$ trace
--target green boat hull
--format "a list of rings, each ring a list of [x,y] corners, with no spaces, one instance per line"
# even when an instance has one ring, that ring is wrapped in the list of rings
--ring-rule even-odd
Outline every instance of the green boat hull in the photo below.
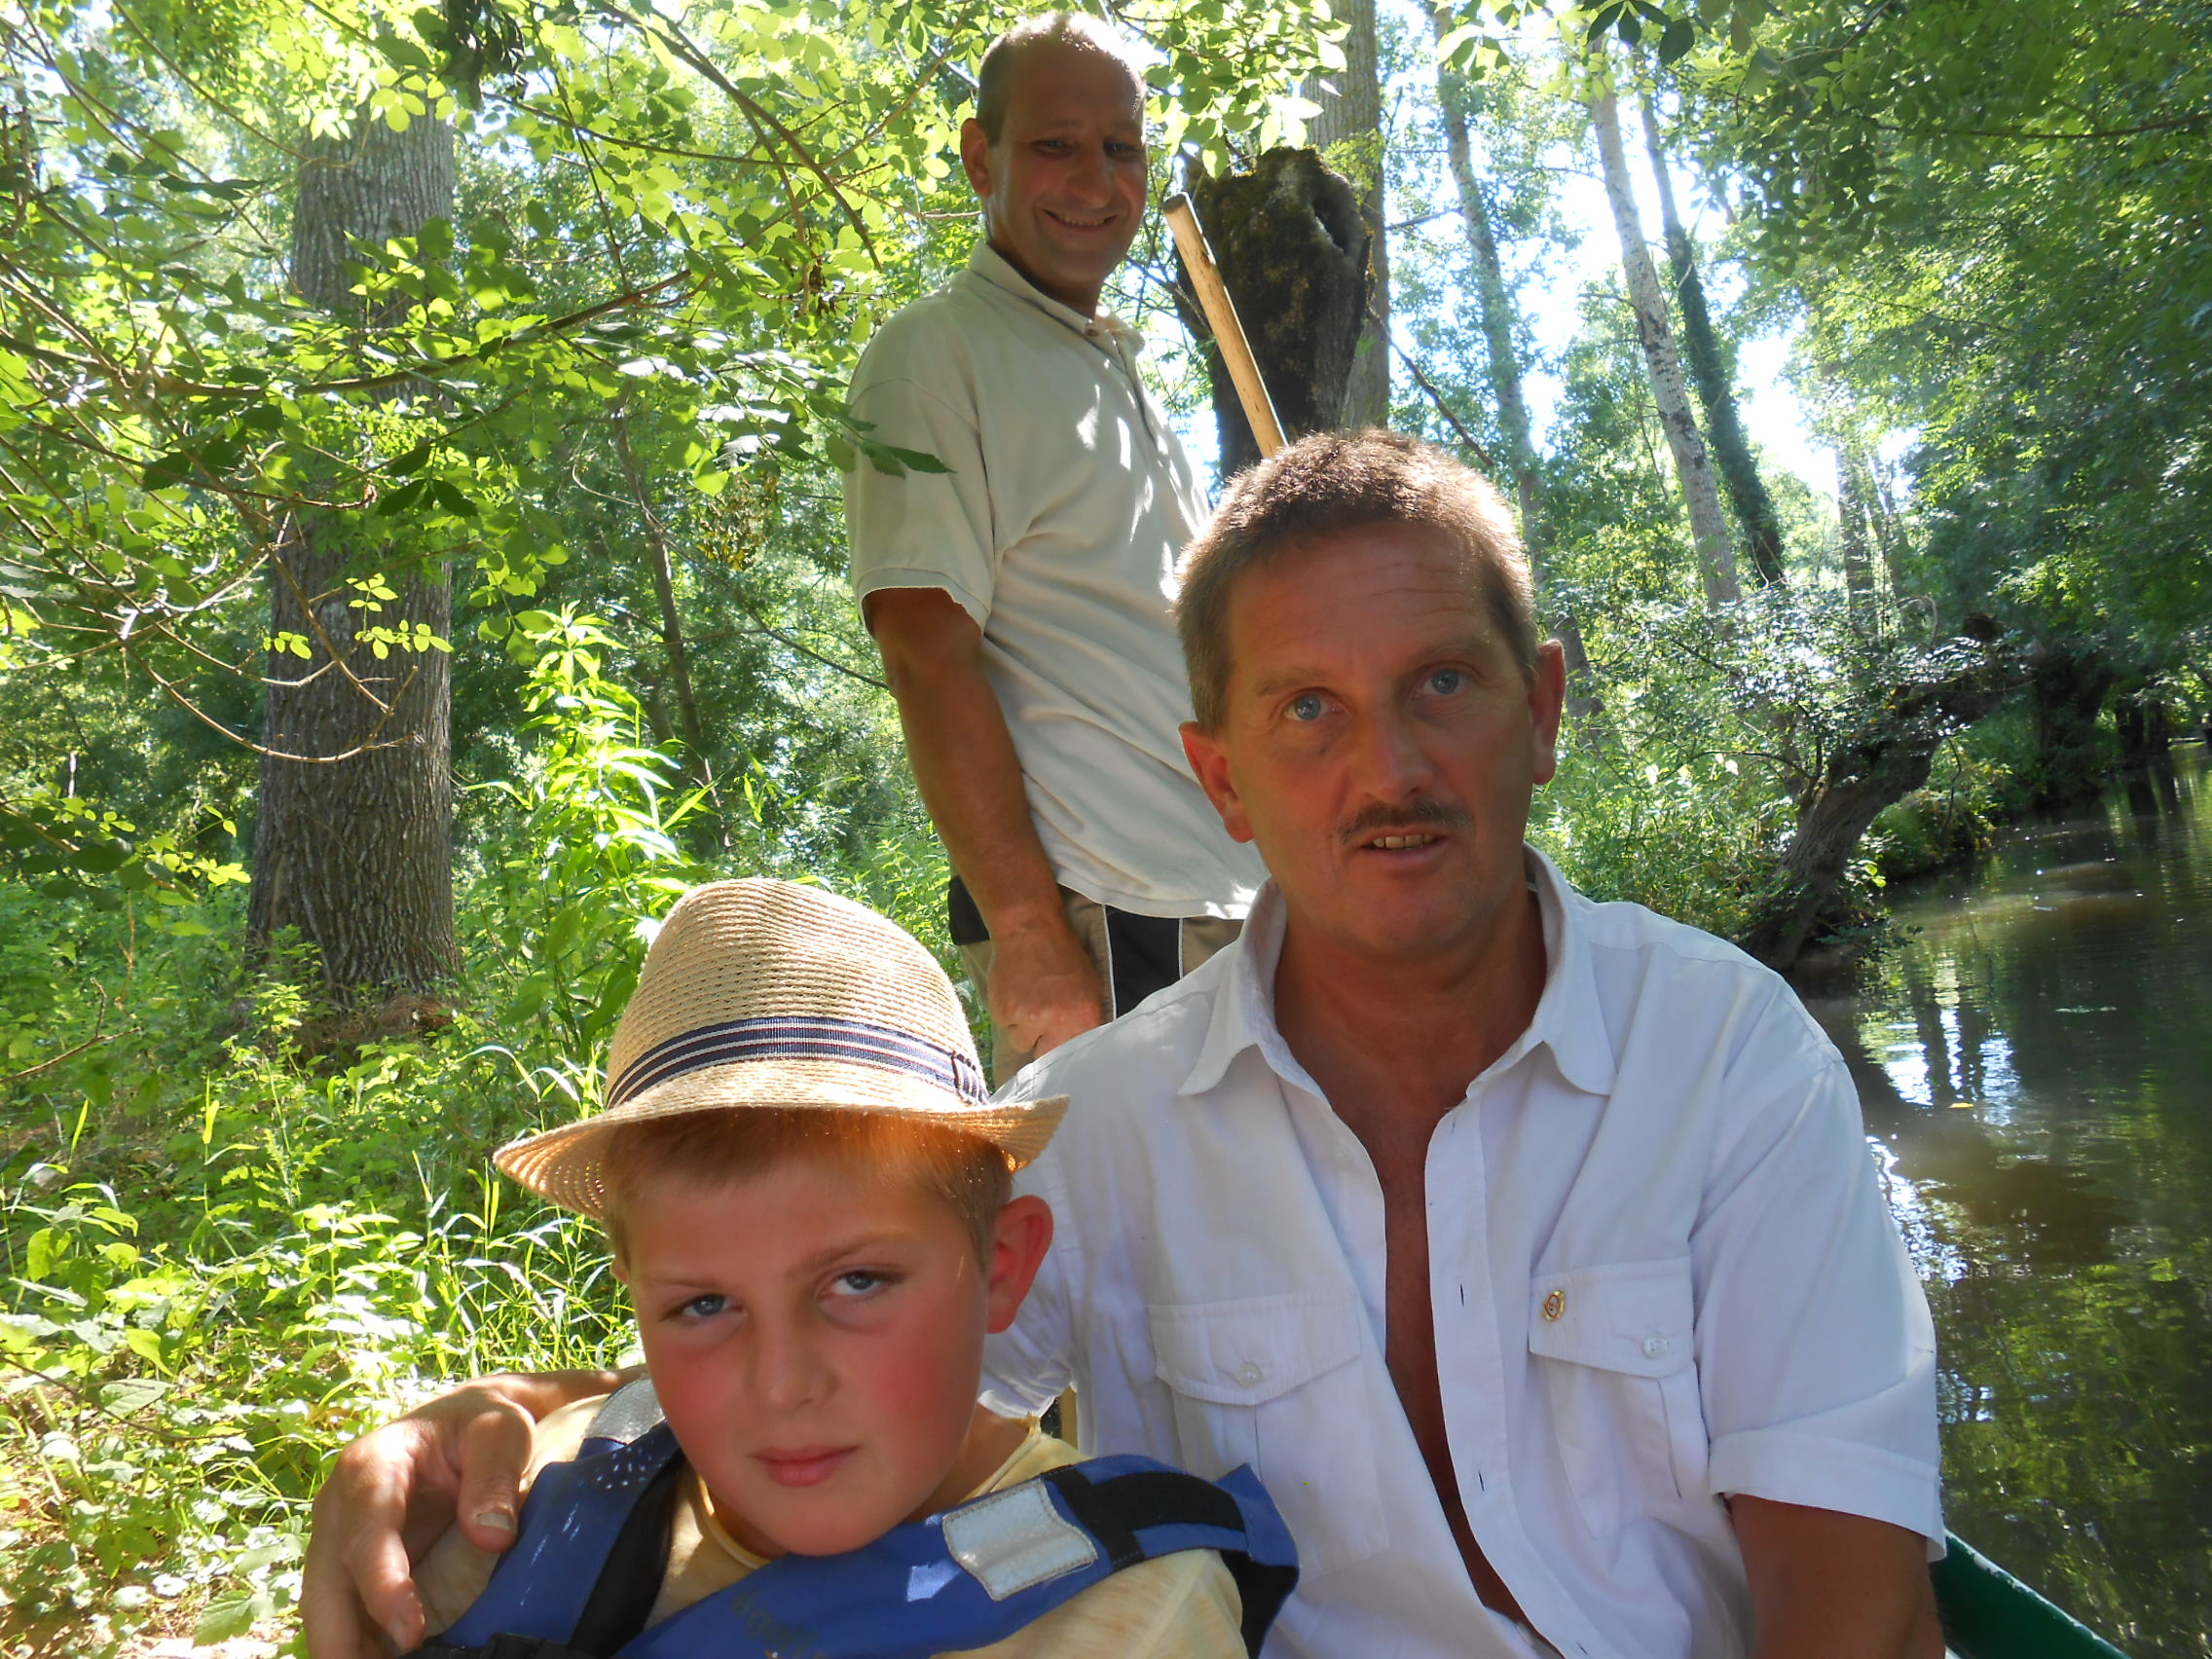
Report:
[[[2120,1650],[1952,1534],[1946,1558],[1931,1569],[1948,1644],[1961,1659],[2126,1659]]]

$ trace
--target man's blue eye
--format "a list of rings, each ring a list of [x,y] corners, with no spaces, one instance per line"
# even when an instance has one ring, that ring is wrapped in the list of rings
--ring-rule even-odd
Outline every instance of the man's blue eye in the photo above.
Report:
[[[1465,685],[1466,675],[1458,669],[1440,669],[1432,672],[1429,678],[1429,688],[1434,692],[1447,695],[1455,693]]]
[[[1300,721],[1311,721],[1317,719],[1323,711],[1323,701],[1317,694],[1308,693],[1295,698],[1288,706],[1287,712],[1292,719]]]

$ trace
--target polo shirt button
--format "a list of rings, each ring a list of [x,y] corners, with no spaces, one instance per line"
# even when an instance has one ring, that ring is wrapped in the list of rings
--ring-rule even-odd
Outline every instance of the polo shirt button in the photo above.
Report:
[[[1256,1386],[1264,1378],[1265,1374],[1264,1368],[1255,1362],[1247,1361],[1238,1366],[1235,1374],[1235,1380],[1239,1385],[1246,1387]]]
[[[1645,1356],[1655,1359],[1660,1358],[1672,1347],[1669,1339],[1659,1334],[1653,1334],[1646,1337],[1641,1345]]]
[[[1567,1295],[1563,1290],[1555,1289],[1547,1295],[1542,1305],[1543,1315],[1547,1321],[1556,1321],[1563,1316],[1567,1306]]]

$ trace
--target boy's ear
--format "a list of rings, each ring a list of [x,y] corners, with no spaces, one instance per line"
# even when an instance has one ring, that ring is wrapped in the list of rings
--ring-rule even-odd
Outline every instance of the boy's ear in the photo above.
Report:
[[[1048,1202],[1033,1194],[1012,1198],[999,1213],[986,1264],[987,1285],[987,1330],[994,1335],[1011,1327],[1050,1248],[1055,1225]]]

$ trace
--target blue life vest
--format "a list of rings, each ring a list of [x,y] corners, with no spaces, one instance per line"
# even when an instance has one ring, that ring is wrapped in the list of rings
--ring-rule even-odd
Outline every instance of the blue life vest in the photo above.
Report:
[[[574,1459],[541,1469],[525,1502],[517,1541],[500,1559],[485,1591],[455,1625],[410,1659],[919,1659],[984,1646],[1011,1636],[1117,1570],[1193,1548],[1217,1551],[1238,1585],[1245,1648],[1253,1655],[1298,1577],[1294,1541],[1249,1467],[1211,1483],[1142,1456],[1110,1456],[1066,1466],[890,1531],[866,1547],[831,1557],[784,1556],[654,1625],[645,1625],[664,1577],[682,1454],[645,1382],[620,1390],[595,1419]]]

